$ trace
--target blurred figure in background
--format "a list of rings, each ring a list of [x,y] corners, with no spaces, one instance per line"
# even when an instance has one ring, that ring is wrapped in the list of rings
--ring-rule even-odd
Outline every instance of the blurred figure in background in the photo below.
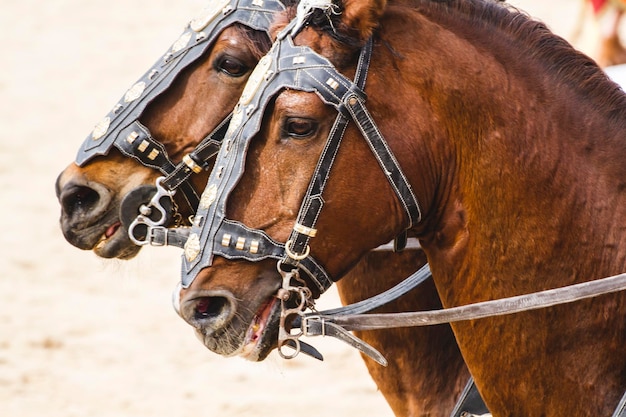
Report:
[[[598,24],[600,38],[596,55],[596,59],[599,65],[603,67],[626,63],[626,49],[620,40],[619,31],[620,21],[622,16],[626,10],[626,0],[591,0],[592,7],[594,15]]]

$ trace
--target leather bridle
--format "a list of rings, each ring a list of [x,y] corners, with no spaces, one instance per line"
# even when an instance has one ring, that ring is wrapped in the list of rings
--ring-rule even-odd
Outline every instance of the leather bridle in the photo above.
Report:
[[[407,229],[421,220],[421,213],[416,199],[406,178],[364,105],[365,95],[363,91],[371,50],[371,41],[362,49],[354,82],[339,73],[329,61],[308,47],[294,45],[290,34],[292,27],[287,27],[281,33],[271,50],[259,63],[250,78],[234,112],[228,132],[217,156],[214,168],[202,197],[185,249],[182,280],[183,288],[188,287],[201,269],[211,266],[215,254],[230,259],[243,259],[255,261],[271,258],[279,260],[287,269],[298,268],[305,271],[314,291],[321,293],[328,289],[334,281],[317,261],[310,254],[308,242],[316,233],[315,224],[323,205],[322,193],[349,119],[357,124],[377,158],[407,214]],[[289,89],[314,92],[327,104],[337,108],[338,114],[300,209],[299,215],[289,240],[284,243],[275,242],[263,231],[248,227],[237,221],[226,218],[226,202],[242,175],[249,143],[259,130],[265,108],[270,99],[283,89]]]
[[[230,115],[201,141],[193,151],[185,155],[180,163],[175,164],[168,155],[164,146],[152,136],[148,128],[138,121],[148,105],[171,85],[178,74],[205,54],[220,33],[229,26],[238,23],[255,30],[268,32],[274,15],[285,8],[279,0],[217,0],[211,2],[199,17],[191,21],[183,33],[162,58],[157,61],[127,92],[85,140],[78,152],[75,161],[77,165],[83,166],[97,156],[107,155],[114,146],[124,155],[135,159],[145,166],[159,171],[164,175],[156,184],[157,191],[149,203],[143,205],[137,213],[138,206],[129,207],[132,213],[121,213],[121,218],[135,219],[126,225],[131,239],[140,246],[153,243],[182,245],[187,236],[184,230],[169,233],[164,227],[173,213],[163,207],[163,199],[173,201],[173,194],[179,189],[192,213],[197,209],[200,199],[190,180],[191,175],[200,172],[207,167],[207,163],[217,152],[228,126]],[[135,234],[135,227],[140,225],[149,231],[141,235]],[[122,211],[126,208],[123,202]]]

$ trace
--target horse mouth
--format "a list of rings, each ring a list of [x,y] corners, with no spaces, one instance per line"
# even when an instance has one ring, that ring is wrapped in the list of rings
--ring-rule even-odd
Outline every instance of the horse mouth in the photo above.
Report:
[[[129,238],[128,235],[119,220],[115,220],[114,222],[108,225],[93,248],[94,253],[98,256],[104,258],[110,258],[129,259],[135,256],[138,252],[140,248],[132,243]]]
[[[277,298],[273,297],[261,305],[261,306],[254,316],[251,323],[246,332],[239,356],[252,361],[262,361],[277,344],[277,331],[280,313],[280,303]]]

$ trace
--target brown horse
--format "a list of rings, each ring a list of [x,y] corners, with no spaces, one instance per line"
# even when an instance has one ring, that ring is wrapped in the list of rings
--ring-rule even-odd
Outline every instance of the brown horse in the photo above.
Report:
[[[204,195],[210,197],[201,223],[194,227],[186,248],[180,302],[182,315],[202,335],[205,345],[224,354],[241,351],[261,357],[277,346],[278,301],[299,275],[315,293],[326,285],[324,272],[337,279],[372,248],[405,231],[419,237],[431,266],[435,283],[445,308],[516,295],[602,278],[626,270],[626,167],[626,96],[594,63],[539,23],[512,8],[482,0],[415,1],[415,6],[388,5],[383,1],[345,0],[309,16],[308,24],[291,41],[289,25],[259,71],[259,83],[251,84],[240,100],[241,120],[234,119]],[[455,323],[452,328],[470,370],[493,416],[610,416],[626,388],[626,293],[617,293],[571,304],[500,317]],[[394,167],[380,142],[370,145],[353,122],[348,125],[336,156],[331,153],[329,130],[342,130],[336,109],[345,117],[368,122],[367,114],[358,106],[365,96],[346,81],[365,72],[355,70],[363,46],[374,32],[374,45],[365,86],[367,108],[377,124],[360,128],[371,137],[381,132],[401,168]],[[330,71],[324,60],[291,43],[308,46],[325,57],[348,79]],[[316,202],[324,202],[318,218],[306,217]],[[406,339],[396,349],[411,349],[416,340]],[[322,188],[319,174],[330,169],[330,177]],[[301,205],[309,190],[324,190]],[[283,27],[295,15],[292,9],[283,16]],[[320,158],[329,158],[333,165],[319,163]],[[274,258],[282,259],[279,274]]]
[[[178,76],[175,82],[149,105],[139,119],[165,148],[173,161],[178,162],[224,119],[234,107],[253,67],[270,45],[267,34],[249,29],[241,25],[233,25],[221,32],[205,55]],[[448,416],[469,376],[449,326],[438,326],[428,329],[397,329],[358,334],[385,355],[389,361],[388,367],[382,367],[366,357],[365,361],[370,373],[397,416]],[[82,166],[73,163],[58,177],[57,190],[62,207],[61,222],[64,233],[69,242],[82,249],[93,249],[96,254],[103,257],[132,258],[141,248],[132,243],[119,219],[120,205],[126,194],[139,187],[152,184],[160,172],[147,168],[113,148],[108,154],[95,157]],[[337,285],[343,302],[352,303],[382,292],[426,263],[422,250],[408,249],[403,253],[371,252]],[[378,311],[405,311],[412,308],[435,309],[442,307],[431,280]],[[194,180],[201,190],[207,182],[207,173],[200,173]],[[412,350],[401,348],[403,340],[415,340]],[[184,200],[177,200],[181,211],[185,210]],[[182,212],[184,219],[192,213]]]

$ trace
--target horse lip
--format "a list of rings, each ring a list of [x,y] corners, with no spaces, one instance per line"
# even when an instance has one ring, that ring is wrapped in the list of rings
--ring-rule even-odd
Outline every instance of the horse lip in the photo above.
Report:
[[[262,304],[253,319],[246,331],[244,340],[240,349],[239,356],[251,361],[262,361],[277,344],[277,327],[273,325],[278,324],[280,315],[281,305],[278,299],[274,298]],[[255,329],[254,326],[259,326],[259,329]]]
[[[135,256],[141,248],[130,241],[126,232],[118,218],[116,218],[111,221],[106,223],[107,225],[97,229],[101,231],[99,239],[93,245],[92,249],[97,256],[104,258],[110,258],[129,259]]]

